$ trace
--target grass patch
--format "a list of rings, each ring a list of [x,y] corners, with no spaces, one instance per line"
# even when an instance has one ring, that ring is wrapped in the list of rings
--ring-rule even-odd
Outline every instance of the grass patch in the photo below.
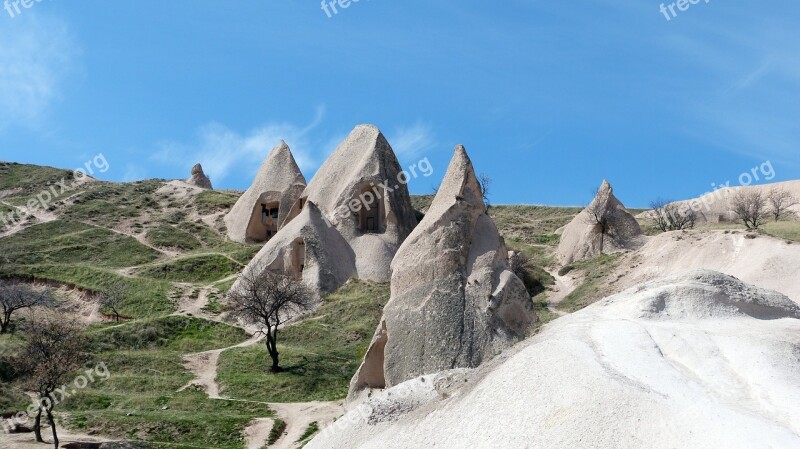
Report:
[[[58,169],[50,167],[13,163],[0,163],[0,190],[18,189],[13,196],[26,196],[37,193],[47,187],[63,179],[71,182],[74,178],[74,173],[70,170]]]
[[[191,235],[202,243],[203,251],[212,251],[226,254],[241,264],[246,264],[253,258],[263,245],[249,245],[231,241],[226,238],[204,224],[192,222],[185,222],[178,225],[179,229]]]
[[[126,323],[120,326],[103,326],[91,330],[90,335],[97,351],[118,350],[165,349],[185,353],[192,353],[205,351],[220,347],[232,346],[248,338],[247,334],[240,328],[220,323],[197,318],[178,316],[168,316],[159,318],[142,320]]]
[[[275,444],[281,437],[287,426],[287,425],[283,420],[279,419],[275,419],[271,430],[268,436],[267,445],[270,446]]]
[[[73,204],[65,211],[64,216],[68,218],[95,223],[105,226],[111,226],[127,219],[139,217],[145,212],[158,210],[160,206],[156,198],[155,192],[165,183],[160,180],[148,180],[132,183],[109,183],[105,182],[86,184],[86,191],[73,200]]]
[[[234,397],[271,402],[300,402],[317,400],[325,401],[342,399],[346,396],[350,380],[360,363],[382,314],[383,307],[389,298],[389,285],[352,281],[334,293],[328,296],[312,317],[289,327],[279,333],[278,340],[283,372],[275,374],[268,372],[267,354],[264,345],[229,350],[223,353],[219,361],[218,381],[222,384],[224,394]]]
[[[11,384],[16,374],[12,370],[11,356],[15,353],[22,344],[21,338],[15,335],[9,334],[0,335],[0,414],[10,413],[25,410],[30,403],[30,399],[22,391]]]
[[[192,235],[167,224],[163,224],[148,231],[146,235],[146,239],[155,246],[163,248],[174,248],[185,251],[196,249],[202,246],[200,241]]]
[[[490,210],[490,214],[496,224],[500,234],[506,238],[522,243],[555,246],[559,243],[559,236],[555,234],[556,230],[570,222],[582,209],[577,207],[562,207],[518,205],[493,206]]]
[[[209,283],[223,279],[243,269],[242,265],[222,255],[213,254],[208,255],[185,257],[168,262],[144,268],[138,271],[138,275],[145,277],[177,282],[202,283]]]
[[[774,237],[794,241],[800,241],[800,221],[781,221],[777,222],[771,221],[762,226],[762,231],[767,234]]]
[[[6,204],[0,204],[0,213],[7,216],[9,214],[16,212],[16,209],[5,205]]]
[[[559,317],[559,315],[551,310],[548,306],[547,294],[543,292],[533,297],[533,301],[534,309],[537,315],[540,319],[539,325],[543,325],[548,323]]]
[[[195,196],[195,205],[199,213],[203,215],[211,214],[217,212],[230,210],[236,202],[240,195],[232,192],[216,191],[204,191]]]
[[[105,291],[115,279],[120,279],[128,286],[127,290],[129,295],[125,300],[120,310],[122,315],[136,318],[157,316],[172,313],[175,309],[173,302],[167,298],[167,294],[171,289],[171,285],[167,282],[149,279],[131,278],[121,276],[115,273],[92,267],[77,265],[53,265],[49,264],[27,265],[19,265],[7,264],[0,272],[0,276],[16,276],[44,280],[50,280],[95,291]]]
[[[269,417],[274,414],[263,404],[208,399],[205,393],[191,388],[179,393],[178,389],[190,381],[193,376],[183,368],[182,355],[189,353],[230,346],[248,338],[242,330],[224,324],[186,317],[166,317],[157,319],[132,322],[119,326],[96,326],[87,331],[96,352],[96,360],[105,362],[110,374],[105,382],[95,382],[63,403],[61,410],[69,412],[67,424],[71,428],[96,431],[117,438],[140,440],[176,447],[190,447],[241,448],[244,441],[243,430],[252,419],[259,417]]]
[[[304,444],[314,435],[320,430],[318,421],[314,421],[309,424],[301,436],[296,442]]]
[[[559,309],[568,312],[575,312],[606,296],[607,291],[608,277],[615,268],[621,253],[604,254],[594,258],[579,261],[571,263],[572,270],[581,271],[584,277],[582,284],[567,296],[558,306]]]
[[[58,220],[51,222],[32,226],[6,238],[0,239],[0,251],[11,263],[23,265],[40,264],[79,264],[97,267],[122,268],[152,262],[160,256],[158,252],[141,244],[133,238],[104,229],[68,220]]]

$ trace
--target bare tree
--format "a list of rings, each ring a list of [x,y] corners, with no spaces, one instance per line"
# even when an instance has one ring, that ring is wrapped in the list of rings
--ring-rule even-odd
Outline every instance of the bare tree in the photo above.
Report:
[[[99,302],[100,306],[111,311],[114,316],[116,322],[120,322],[120,309],[122,305],[129,293],[129,285],[120,279],[119,279],[112,282],[102,295]]]
[[[238,288],[229,293],[232,313],[246,322],[260,326],[260,331],[266,338],[266,347],[272,362],[270,370],[274,372],[280,372],[279,359],[279,353],[277,347],[278,332],[281,325],[310,309],[315,301],[315,295],[302,282],[287,276],[274,273],[257,268],[245,271],[240,278]]]
[[[659,198],[651,202],[650,205],[652,212],[651,218],[655,225],[663,232],[688,229],[694,228],[697,220],[697,213],[688,204],[684,205],[680,205],[672,201]]]
[[[37,442],[44,442],[41,432],[41,417],[44,412],[51,428],[55,448],[59,448],[59,443],[56,425],[52,411],[61,399],[54,393],[65,390],[70,375],[81,368],[86,359],[84,350],[86,345],[80,329],[74,321],[53,318],[45,319],[38,318],[31,321],[27,326],[25,343],[18,359],[19,370],[25,377],[25,386],[36,393],[38,397],[38,407],[34,422],[34,431]]]
[[[10,326],[10,321],[13,313],[23,309],[29,309],[35,306],[52,306],[55,302],[50,290],[46,289],[38,292],[29,286],[18,282],[9,283],[0,281],[0,304],[2,304],[2,317],[0,317],[0,334],[9,332]]]
[[[491,207],[491,203],[489,197],[490,187],[492,183],[492,178],[485,173],[481,173],[478,177],[478,181],[483,201],[485,206],[485,211],[488,212]]]
[[[776,222],[780,220],[780,218],[787,216],[789,213],[788,209],[793,206],[798,204],[798,199],[787,190],[773,187],[767,195],[767,200],[772,208],[771,213]]]
[[[764,196],[760,191],[754,190],[748,192],[741,190],[734,195],[731,202],[733,212],[745,225],[749,230],[756,230],[762,226],[767,217],[766,200]]]
[[[527,274],[527,270],[530,266],[530,262],[528,256],[524,253],[514,251],[509,260],[510,270],[522,280]]]

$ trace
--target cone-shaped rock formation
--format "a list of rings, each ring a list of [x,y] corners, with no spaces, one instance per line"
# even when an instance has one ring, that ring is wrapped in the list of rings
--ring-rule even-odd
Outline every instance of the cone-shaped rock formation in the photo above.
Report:
[[[509,270],[505,245],[491,218],[487,215],[479,185],[472,165],[463,147],[458,146],[442,184],[428,212],[401,247],[392,263],[391,298],[384,310],[384,315],[363,364],[351,382],[351,399],[361,389],[392,386],[421,375],[459,367],[475,367],[528,334],[531,324],[537,319],[530,298],[522,281]]]
[[[225,218],[229,239],[239,242],[262,242],[270,240],[290,219],[290,213],[306,185],[305,179],[298,166],[287,144],[281,141],[270,153],[261,166],[251,186],[239,199]]]
[[[613,194],[613,189],[609,183],[604,180],[591,204],[575,217],[563,230],[557,252],[558,259],[563,264],[568,264],[574,261],[595,257],[605,252],[612,252],[626,248],[634,239],[642,234],[640,226],[635,218],[627,211],[625,207]]]

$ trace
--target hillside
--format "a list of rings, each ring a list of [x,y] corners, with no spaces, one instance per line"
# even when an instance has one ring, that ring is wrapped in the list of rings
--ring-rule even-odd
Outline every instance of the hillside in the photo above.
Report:
[[[59,407],[61,421],[80,439],[120,439],[140,441],[146,447],[252,447],[274,429],[281,438],[276,447],[295,447],[295,437],[309,436],[344,413],[342,406],[351,377],[360,364],[389,296],[389,285],[352,280],[325,299],[313,314],[283,330],[279,346],[287,370],[277,374],[266,373],[266,351],[259,337],[228,318],[224,296],[240,272],[262,246],[236,243],[227,238],[223,218],[243,192],[203,190],[182,181],[148,180],[131,183],[113,183],[90,179],[78,184],[68,170],[0,162],[0,211],[8,223],[0,219],[0,277],[55,288],[61,300],[60,312],[86,325],[94,358],[107,364],[111,379],[82,390]],[[711,225],[686,233],[654,234],[640,250],[600,256],[560,267],[553,256],[560,240],[558,232],[580,212],[580,208],[525,205],[492,206],[489,212],[509,250],[525,253],[528,259],[523,278],[543,324],[638,283],[690,268],[709,268],[735,275],[758,286],[776,289],[798,301],[798,293],[792,280],[800,275],[795,242],[800,240],[800,222],[786,221],[767,225],[762,234],[746,233],[737,225]],[[27,400],[7,364],[0,372],[0,414],[24,408]],[[98,294],[123,285],[127,294],[120,311],[125,320],[118,324],[97,303]],[[0,360],[5,364],[20,340],[13,335],[0,335]],[[411,196],[418,217],[422,217],[433,199],[429,196]],[[51,192],[51,200],[27,214],[21,213],[44,192]],[[718,257],[720,250],[731,257]]]
[[[277,376],[270,376],[261,368],[267,355],[262,343],[225,318],[223,296],[239,272],[260,247],[227,241],[221,219],[241,192],[204,191],[179,181],[149,180],[132,183],[114,183],[89,180],[18,220],[0,228],[0,277],[54,287],[62,301],[59,311],[85,323],[95,359],[106,363],[112,375],[108,382],[91,385],[59,407],[66,425],[74,432],[103,435],[109,438],[142,440],[156,444],[170,443],[170,447],[242,447],[246,427],[257,418],[270,419],[284,410],[273,402],[342,400],[386,298],[386,286],[355,282],[330,297],[311,319],[287,329],[282,336],[282,354],[289,369]],[[68,171],[12,163],[0,165],[0,204],[6,216],[72,174]],[[199,388],[180,389],[197,375],[189,370],[184,358],[205,351],[218,351],[220,399],[212,400]],[[120,311],[126,320],[118,325],[97,304],[97,295],[120,283],[126,286],[127,296]],[[13,377],[5,368],[0,372],[3,388],[11,390],[0,402],[0,414],[26,407],[24,396],[16,389]],[[0,357],[6,357],[19,342],[17,336],[1,335]],[[290,424],[302,433],[314,418],[299,417]]]

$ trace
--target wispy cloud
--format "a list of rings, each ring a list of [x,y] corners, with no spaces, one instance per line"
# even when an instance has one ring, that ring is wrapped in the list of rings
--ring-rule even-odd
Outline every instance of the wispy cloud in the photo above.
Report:
[[[287,122],[271,122],[245,133],[239,132],[219,123],[210,123],[203,126],[198,130],[197,142],[190,144],[167,141],[159,144],[159,150],[150,158],[154,161],[171,165],[180,164],[186,165],[187,169],[197,162],[202,164],[206,173],[216,182],[224,181],[232,172],[240,170],[249,174],[254,174],[270,150],[282,140],[287,142],[301,170],[306,171],[314,169],[318,164],[314,149],[315,142],[311,134],[320,124],[324,115],[324,108],[318,107],[314,118],[309,124],[299,125]]]
[[[387,137],[399,159],[408,161],[419,157],[430,150],[435,146],[435,141],[431,127],[424,124],[418,123],[412,126],[397,128],[392,134]]]
[[[0,31],[0,93],[0,130],[5,126],[12,125],[31,127],[39,124],[54,102],[61,97],[64,80],[76,67],[75,59],[80,53],[66,23],[59,19],[32,14],[26,16],[4,21]]]

